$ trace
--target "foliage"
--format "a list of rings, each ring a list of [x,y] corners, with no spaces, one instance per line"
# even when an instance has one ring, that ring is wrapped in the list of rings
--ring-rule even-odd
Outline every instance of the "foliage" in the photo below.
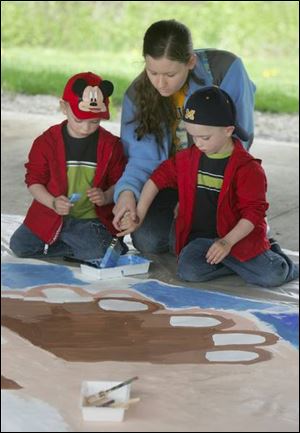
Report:
[[[260,110],[294,112],[298,110],[298,1],[238,1],[234,3],[230,1],[187,1],[183,2],[117,1],[1,1],[2,19],[2,87],[11,91],[29,93],[44,93],[60,95],[66,80],[71,74],[86,70],[91,70],[113,81],[115,85],[115,91],[112,99],[115,106],[120,104],[126,87],[143,67],[143,60],[141,55],[143,36],[149,25],[157,20],[174,18],[184,23],[191,29],[195,48],[214,47],[231,51],[242,58],[251,77],[257,86],[256,108]]]
[[[1,25],[3,46],[39,46],[77,50],[96,50],[104,48],[111,52],[125,51],[130,52],[136,50],[140,53],[144,31],[151,23],[158,20],[174,18],[186,24],[192,31],[195,47],[216,47],[230,50],[244,56],[260,56],[284,54],[293,56],[297,55],[298,39],[298,1],[238,1],[233,5],[233,1],[168,2],[132,1],[5,1],[1,3],[2,9],[2,21]]]

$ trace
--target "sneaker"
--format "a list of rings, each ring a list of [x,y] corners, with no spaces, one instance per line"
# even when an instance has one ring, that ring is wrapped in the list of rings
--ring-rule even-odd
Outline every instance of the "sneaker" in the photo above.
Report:
[[[271,247],[270,249],[274,252],[278,254],[283,254],[283,252],[278,242],[278,240],[277,242],[274,238],[270,238],[267,240],[269,240]]]

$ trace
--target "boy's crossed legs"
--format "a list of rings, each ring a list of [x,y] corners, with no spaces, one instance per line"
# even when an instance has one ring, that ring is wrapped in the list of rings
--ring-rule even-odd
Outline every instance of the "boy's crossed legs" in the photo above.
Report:
[[[198,282],[208,281],[223,276],[237,274],[247,283],[259,285],[265,287],[272,287],[279,286],[292,280],[299,276],[299,269],[283,252],[275,253],[271,249],[245,262],[241,262],[229,255],[220,263],[215,265],[207,263],[206,258],[206,254],[211,245],[215,242],[215,239],[197,238],[186,245],[180,254],[178,262],[178,275],[182,280]]]

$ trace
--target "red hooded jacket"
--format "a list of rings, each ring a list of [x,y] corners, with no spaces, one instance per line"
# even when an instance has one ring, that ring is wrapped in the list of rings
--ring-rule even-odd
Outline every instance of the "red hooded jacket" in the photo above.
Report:
[[[52,126],[34,141],[29,156],[29,161],[25,165],[27,170],[25,181],[28,187],[34,184],[41,184],[55,197],[62,195],[67,195],[68,184],[67,179],[65,148],[62,132],[62,128],[66,121],[60,124]],[[115,184],[122,174],[125,167],[126,161],[123,151],[123,147],[119,138],[99,126],[99,136],[97,152],[97,165],[94,179],[93,186],[105,190]],[[62,227],[63,221],[63,217],[59,215],[53,210],[47,207],[35,200],[34,199],[25,217],[24,224],[36,235],[47,244],[52,244],[57,238]],[[112,213],[113,203],[102,207],[94,206],[99,219],[107,228],[113,234],[117,233],[112,224],[113,215]]]
[[[266,198],[267,180],[260,160],[253,158],[243,147],[240,141],[236,139],[234,149],[225,170],[223,184],[218,198],[217,215],[217,235],[222,238],[233,229],[241,218],[245,218],[253,223],[255,227],[252,232],[233,246],[230,253],[234,257],[240,261],[246,261],[262,253],[270,248],[270,244],[266,236],[266,228],[265,215],[268,205]],[[197,176],[200,159],[203,153],[194,145],[190,148],[179,152],[172,158],[164,162],[153,172],[151,179],[159,189],[170,187],[178,189],[179,197],[179,203],[178,216],[176,222],[176,249],[177,255],[187,243],[191,231],[196,194]]]

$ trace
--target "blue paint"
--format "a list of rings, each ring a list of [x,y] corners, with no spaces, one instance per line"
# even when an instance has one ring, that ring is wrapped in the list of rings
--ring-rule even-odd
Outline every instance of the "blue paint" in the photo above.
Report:
[[[162,303],[170,308],[180,308],[197,306],[202,308],[229,309],[241,311],[257,309],[262,310],[268,309],[276,305],[271,303],[250,300],[216,292],[178,286],[172,286],[156,281],[148,281],[146,282],[134,284],[133,288],[148,296],[152,297],[157,301]]]
[[[25,263],[6,263],[1,265],[1,271],[2,285],[10,289],[21,289],[48,284],[82,285],[89,284],[74,277],[73,272],[68,267],[59,265],[37,265]]]
[[[299,348],[299,315],[298,313],[276,314],[277,315],[267,313],[255,312],[255,316],[265,322],[269,324],[274,328],[277,333],[296,347]]]
[[[134,255],[124,255],[120,257],[117,263],[117,266],[131,265],[135,265],[142,264],[150,263],[150,261],[140,256]]]
[[[117,257],[120,251],[116,253],[112,259],[111,261],[111,258],[110,254],[111,250],[106,252],[108,252],[108,255],[106,261],[105,258],[106,254],[103,259],[99,259],[91,260],[86,261],[87,264],[91,264],[96,267],[98,268],[102,268],[117,267],[131,265],[148,264],[151,262],[150,261],[140,256],[134,255],[122,255],[124,256]],[[102,264],[105,259],[106,263],[103,267]],[[116,262],[114,261],[117,260]]]
[[[220,293],[179,286],[171,286],[167,284],[152,280],[143,282],[132,285],[134,289],[157,302],[164,304],[168,308],[184,308],[199,307],[205,309],[238,311],[251,313],[263,322],[272,326],[276,333],[296,347],[299,347],[298,329],[299,315],[297,311],[289,306],[247,299]],[[2,283],[6,288],[15,289],[26,289],[30,287],[52,284],[77,285],[81,286],[89,283],[74,277],[72,270],[65,266],[57,265],[40,265],[24,263],[6,263],[1,266]],[[133,255],[131,256],[121,256],[118,263],[123,265],[130,264],[138,264],[148,262],[148,260],[138,256]]]
[[[276,304],[269,302],[262,302],[209,291],[177,286],[172,286],[156,281],[147,281],[132,285],[134,289],[158,302],[163,304],[168,308],[180,308],[199,307],[205,309],[242,311],[251,313],[260,320],[265,323],[272,326],[276,333],[296,347],[299,348],[299,336],[298,329],[299,313],[293,308],[289,306]]]
[[[73,203],[74,203],[80,200],[82,194],[80,193],[73,193],[69,198],[70,202]]]

